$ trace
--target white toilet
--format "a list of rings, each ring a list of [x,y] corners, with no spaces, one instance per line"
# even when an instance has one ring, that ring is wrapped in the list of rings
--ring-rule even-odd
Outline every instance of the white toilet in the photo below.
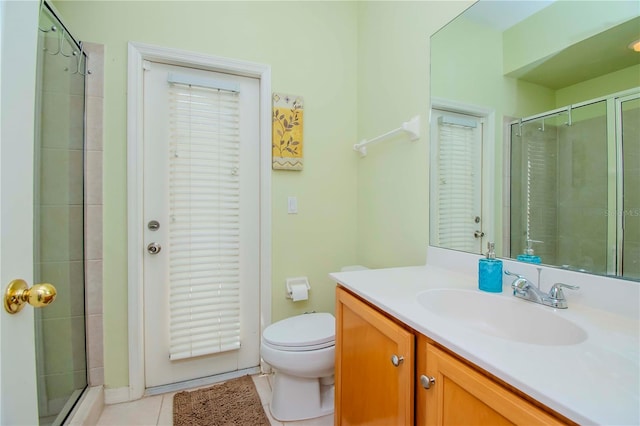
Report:
[[[270,408],[274,418],[280,421],[292,421],[313,418],[331,414],[334,410],[334,365],[335,343],[335,318],[330,313],[311,313],[291,317],[277,322],[265,328],[262,335],[261,356],[275,371]]]

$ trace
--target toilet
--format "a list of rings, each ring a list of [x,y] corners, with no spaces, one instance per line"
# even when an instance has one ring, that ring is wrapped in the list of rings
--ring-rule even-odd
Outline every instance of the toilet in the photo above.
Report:
[[[309,313],[284,319],[265,328],[262,335],[261,352],[262,359],[275,370],[270,408],[272,416],[279,421],[293,421],[313,418],[333,414],[334,407],[335,317],[328,313]]]

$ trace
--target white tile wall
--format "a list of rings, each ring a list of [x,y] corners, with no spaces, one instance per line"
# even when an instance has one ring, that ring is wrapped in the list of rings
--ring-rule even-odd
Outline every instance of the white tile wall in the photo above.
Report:
[[[103,179],[103,114],[104,92],[103,87],[104,45],[84,42],[84,48],[88,56],[88,68],[91,72],[86,79],[85,97],[86,101],[85,132],[85,288],[85,305],[87,345],[87,354],[90,386],[98,386],[104,384],[102,283],[103,259],[102,243]]]

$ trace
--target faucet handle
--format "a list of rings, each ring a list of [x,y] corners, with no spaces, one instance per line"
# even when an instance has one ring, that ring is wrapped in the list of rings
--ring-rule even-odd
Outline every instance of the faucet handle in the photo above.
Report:
[[[504,274],[506,275],[515,276],[516,278],[525,279],[526,279],[525,277],[516,273],[511,272],[507,270],[504,270]]]
[[[579,286],[571,285],[563,283],[555,283],[551,288],[549,292],[549,297],[558,300],[563,300],[565,299],[564,294],[562,290],[562,288],[567,288],[573,290],[577,290],[580,288]]]

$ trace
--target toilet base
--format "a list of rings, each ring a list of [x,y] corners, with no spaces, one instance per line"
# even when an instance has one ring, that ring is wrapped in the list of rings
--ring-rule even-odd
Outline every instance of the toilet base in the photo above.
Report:
[[[328,415],[334,413],[334,387],[332,378],[302,378],[292,376],[276,371],[274,378],[272,395],[270,407],[271,414],[276,420],[283,421],[292,421],[308,419]]]

